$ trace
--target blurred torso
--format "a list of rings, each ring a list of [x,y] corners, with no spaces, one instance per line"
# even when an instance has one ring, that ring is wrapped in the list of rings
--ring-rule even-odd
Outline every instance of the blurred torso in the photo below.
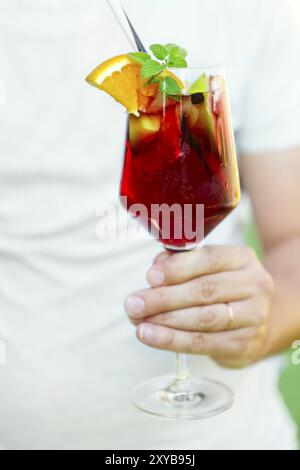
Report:
[[[276,442],[278,430],[269,431],[270,415],[277,413],[278,426],[287,430],[286,441],[290,443],[293,429],[283,411],[276,391],[277,361],[270,361],[241,372],[223,371],[206,358],[191,358],[193,372],[223,379],[235,389],[237,396],[236,406],[226,417],[221,416],[203,424],[162,423],[149,420],[130,407],[129,391],[140,380],[169,371],[172,366],[170,354],[148,349],[138,343],[124,312],[123,301],[129,293],[144,285],[145,272],[160,248],[156,242],[127,240],[100,241],[96,235],[98,205],[117,202],[122,159],[125,116],[121,108],[108,97],[87,87],[84,82],[87,72],[104,59],[129,50],[104,1],[51,1],[26,0],[21,2],[2,0],[0,4],[0,77],[4,99],[0,108],[0,336],[7,346],[7,364],[0,367],[0,447],[10,448],[219,448],[272,446]],[[241,33],[247,13],[238,7],[239,2],[191,2],[170,23],[165,21],[171,2],[127,2],[129,9],[147,42],[179,42],[190,51],[193,65],[227,64],[232,99],[235,130],[239,129],[242,111],[241,105],[246,68],[240,61],[241,45],[237,46],[234,36]],[[238,210],[209,240],[216,243],[236,243],[241,241],[241,220]],[[245,54],[251,64],[251,41],[243,31]],[[232,7],[242,15],[237,24],[232,13]],[[254,412],[259,432],[250,426]],[[197,11],[198,21],[192,18]],[[260,397],[263,382],[264,396]]]

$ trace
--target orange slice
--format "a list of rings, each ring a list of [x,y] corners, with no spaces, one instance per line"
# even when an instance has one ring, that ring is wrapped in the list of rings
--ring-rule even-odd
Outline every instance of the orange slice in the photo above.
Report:
[[[141,65],[137,63],[128,55],[120,55],[106,61],[100,65],[92,72],[88,76],[86,80],[89,84],[99,89],[104,91],[110,95],[118,102],[124,106],[130,114],[139,115],[139,111],[146,112],[152,100],[160,92],[158,83],[148,84],[147,80],[142,79],[141,74]],[[159,76],[160,78],[171,77],[177,82],[182,90],[183,84],[175,74],[168,70],[164,70]]]
[[[129,113],[138,115],[138,97],[137,93],[138,85],[138,79],[141,70],[141,66],[135,62],[127,55],[121,55],[108,60],[103,63],[94,70],[86,79],[89,84],[97,88],[106,92],[127,109]]]

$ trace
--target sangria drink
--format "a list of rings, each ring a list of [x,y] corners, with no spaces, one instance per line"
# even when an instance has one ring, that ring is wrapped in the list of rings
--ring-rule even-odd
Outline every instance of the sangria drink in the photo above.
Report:
[[[129,115],[124,169],[121,185],[121,194],[125,199],[128,209],[134,216],[137,205],[145,205],[147,217],[139,213],[139,219],[151,233],[170,249],[185,249],[197,244],[228,216],[237,205],[240,197],[239,180],[227,92],[223,77],[219,75],[201,75],[202,92],[188,93],[172,98],[158,94],[148,98],[144,107],[139,116]],[[170,215],[171,219],[167,230],[163,231],[164,217],[163,211],[153,211],[153,207],[165,205],[171,208],[177,207]],[[184,69],[184,76],[190,80],[192,75],[197,74],[197,69]],[[200,204],[204,208],[204,220],[197,220],[197,208]],[[189,239],[186,236],[185,224],[191,229]],[[196,226],[203,223],[203,230]],[[190,206],[187,216],[186,206]]]

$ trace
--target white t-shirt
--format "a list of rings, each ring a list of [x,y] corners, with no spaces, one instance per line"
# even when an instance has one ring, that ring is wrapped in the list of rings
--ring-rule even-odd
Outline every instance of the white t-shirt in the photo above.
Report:
[[[145,274],[155,254],[161,249],[155,241],[118,240],[100,241],[96,235],[98,204],[117,201],[122,160],[125,112],[109,97],[86,85],[83,79],[96,64],[114,55],[128,51],[129,47],[104,0],[0,0],[0,338],[6,345],[6,364],[0,367],[0,446],[4,449],[169,449],[288,449],[294,446],[295,430],[277,391],[278,359],[272,359],[241,371],[222,370],[206,357],[194,357],[189,360],[194,374],[212,377],[228,383],[235,391],[236,401],[232,411],[204,422],[187,423],[152,420],[134,409],[129,402],[130,390],[141,380],[169,372],[173,366],[171,354],[150,349],[139,343],[125,314],[123,303],[128,294],[146,285]],[[195,65],[224,64],[227,68],[234,123],[239,148],[246,153],[289,147],[300,143],[300,71],[299,52],[300,37],[295,14],[286,3],[279,0],[185,0],[129,0],[124,2],[145,42],[178,42],[190,51],[190,63]],[[236,243],[241,241],[242,217],[238,209],[208,240],[214,243]]]

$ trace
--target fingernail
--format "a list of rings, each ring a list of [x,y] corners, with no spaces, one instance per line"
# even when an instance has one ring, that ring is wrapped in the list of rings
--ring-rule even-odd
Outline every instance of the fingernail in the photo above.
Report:
[[[128,298],[126,302],[126,309],[129,314],[136,317],[140,316],[143,312],[145,308],[145,302],[141,297],[133,296],[128,297]]]
[[[148,325],[142,325],[138,330],[138,335],[141,340],[145,342],[150,342],[153,340],[154,336],[154,329],[152,326]]]
[[[161,286],[164,282],[165,281],[165,277],[163,273],[160,271],[153,269],[152,268],[149,272],[147,277],[149,284],[153,287]]]

